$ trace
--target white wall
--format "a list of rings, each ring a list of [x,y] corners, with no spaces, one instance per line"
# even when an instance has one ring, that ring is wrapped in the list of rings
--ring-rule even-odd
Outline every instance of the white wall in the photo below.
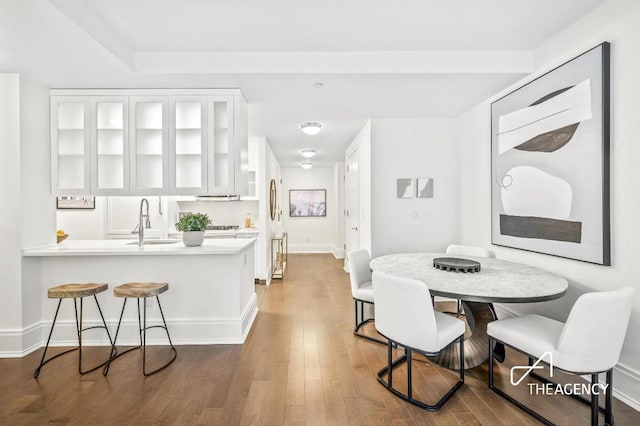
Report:
[[[21,222],[20,151],[20,78],[18,74],[0,74],[0,197],[3,201],[3,206],[0,210],[0,268],[2,275],[0,306],[0,347],[5,351],[16,351],[22,348],[21,336],[22,323],[21,302]]]
[[[334,246],[333,253],[336,258],[341,259],[345,257],[345,191],[345,162],[336,162],[333,168],[334,201],[331,204],[336,206],[337,218],[336,216]]]
[[[269,212],[269,205],[270,183],[273,178],[276,182],[278,198],[278,209],[281,209],[283,197],[282,196],[282,187],[280,181],[280,166],[266,138],[262,137],[252,138],[252,143],[258,144],[259,164],[257,189],[258,187],[259,211],[259,216],[257,221],[260,232],[257,245],[258,263],[261,267],[256,272],[259,279],[270,283],[271,279],[271,266],[270,262],[271,244],[271,236],[280,233],[282,229],[282,225],[278,213],[273,221],[271,220]]]
[[[51,244],[55,242],[56,219],[55,212],[55,200],[50,189],[50,141],[49,88],[22,76],[20,83],[20,166],[21,170],[20,181],[21,200],[20,204],[21,226],[21,246],[25,247]],[[40,286],[34,286],[32,278],[37,271],[30,270],[21,260],[22,276],[21,288],[22,318],[22,352],[28,352],[41,343],[38,325],[41,321],[40,308],[42,297]]]
[[[252,217],[252,219],[255,223],[259,214],[258,205],[258,201],[177,201],[178,211],[187,212],[207,213],[214,225],[237,225],[244,228],[244,222],[245,216],[248,212]],[[176,228],[172,225],[176,222],[177,217],[171,217],[169,221],[169,232],[174,232]]]
[[[459,160],[454,119],[411,118],[407,119],[371,119],[371,168],[372,184],[371,207],[372,228],[371,257],[392,253],[411,251],[444,251],[447,245],[459,240]],[[397,178],[434,178],[434,199],[397,199],[396,182]]]
[[[563,275],[570,280],[570,293],[559,301],[526,305],[501,306],[510,313],[540,312],[561,320],[565,319],[578,294],[593,290],[603,291],[628,286],[634,286],[633,309],[626,340],[615,376],[614,384],[616,396],[640,410],[640,302],[640,283],[637,270],[640,235],[638,183],[640,179],[638,160],[640,156],[638,108],[640,56],[640,2],[625,1],[609,1],[536,49],[537,71],[527,81],[604,41],[612,42],[611,63],[611,213],[612,239],[612,267],[607,267],[501,247],[492,247],[498,257],[541,267]],[[464,243],[490,247],[490,102],[523,84],[524,80],[462,115],[458,121],[460,145],[465,154],[462,158],[461,189],[462,214],[461,219],[462,239]]]
[[[336,204],[337,198],[335,187],[333,168],[325,167],[316,167],[306,170],[299,167],[281,169],[282,181],[283,212],[282,223],[283,228],[288,234],[290,252],[296,253],[332,253],[336,247],[337,233],[337,218],[340,206]],[[289,193],[290,189],[326,189],[326,217],[289,217]]]
[[[95,209],[87,210],[64,209],[56,211],[56,229],[63,229],[69,235],[68,239],[90,240],[105,239],[105,227],[106,205],[107,197],[95,197]],[[135,238],[132,234],[131,238]]]

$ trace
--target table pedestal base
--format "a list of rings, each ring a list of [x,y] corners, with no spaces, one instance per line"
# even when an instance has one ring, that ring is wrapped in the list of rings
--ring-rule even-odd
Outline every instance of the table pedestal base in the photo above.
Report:
[[[489,303],[472,302],[462,301],[463,310],[465,315],[460,319],[466,319],[467,327],[467,331],[465,335],[464,349],[465,355],[465,369],[473,368],[481,364],[488,359],[488,336],[486,330],[487,324],[497,318],[493,305]],[[434,357],[429,357],[430,360],[448,369],[459,370],[459,343],[454,343]],[[494,358],[500,362],[504,362],[504,346],[501,344],[496,344],[494,351]]]

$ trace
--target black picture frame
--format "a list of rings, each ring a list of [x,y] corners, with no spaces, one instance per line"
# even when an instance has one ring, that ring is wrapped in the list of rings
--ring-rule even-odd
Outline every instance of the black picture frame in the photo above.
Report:
[[[610,210],[610,43],[604,42],[540,76],[491,103],[491,241],[494,245],[514,248],[607,266],[611,266]],[[565,122],[563,127],[549,127],[545,132],[529,134],[530,138],[518,139],[519,135],[526,135],[526,129],[544,128],[544,120],[561,122],[560,115],[568,112],[577,120]],[[519,126],[517,121],[536,108],[550,111],[540,119],[534,122],[535,114],[530,115],[530,120]],[[568,102],[567,107],[554,116],[547,103],[550,99],[554,103]],[[517,189],[536,189],[521,192],[524,203],[520,203],[513,185],[518,182],[528,182]],[[586,110],[592,115],[584,115],[581,120],[575,111]],[[547,207],[555,212],[551,214],[537,214]],[[576,95],[580,90],[589,96],[582,98]],[[564,217],[561,213],[558,205],[564,206]],[[544,179],[535,180],[536,173]],[[541,186],[530,186],[537,181]],[[548,201],[555,198],[555,205]],[[520,172],[529,166],[525,173]]]
[[[291,189],[289,192],[289,217],[326,217],[326,189]]]
[[[56,198],[56,209],[61,210],[69,209],[76,210],[95,209],[95,196],[78,196],[74,197],[68,196],[60,196]]]

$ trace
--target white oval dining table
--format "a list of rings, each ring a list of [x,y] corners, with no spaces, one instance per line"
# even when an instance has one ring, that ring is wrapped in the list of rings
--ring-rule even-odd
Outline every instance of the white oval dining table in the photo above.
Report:
[[[376,257],[370,263],[371,269],[400,277],[411,278],[425,283],[432,296],[441,296],[461,300],[468,329],[465,341],[465,368],[471,368],[481,364],[488,358],[488,340],[486,332],[487,323],[497,319],[492,303],[524,303],[548,301],[562,297],[568,289],[568,282],[564,277],[537,267],[499,259],[455,255],[440,253],[401,253]],[[453,272],[436,269],[433,265],[433,259],[449,257],[473,260],[481,263],[481,270],[475,273]],[[452,345],[431,360],[452,369],[458,369],[458,345]],[[504,349],[501,345],[496,347],[496,358],[501,362],[504,358]]]

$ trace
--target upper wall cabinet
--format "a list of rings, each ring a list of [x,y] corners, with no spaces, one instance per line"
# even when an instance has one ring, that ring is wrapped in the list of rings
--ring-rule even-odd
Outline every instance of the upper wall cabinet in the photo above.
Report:
[[[91,147],[90,151],[91,181],[91,190],[94,195],[120,195],[129,193],[129,112],[129,101],[127,96],[100,96],[91,98]]]
[[[90,162],[91,118],[91,102],[89,97],[81,96],[51,96],[51,135],[52,187],[57,189],[57,193],[70,195],[79,194],[90,194],[91,169]]]
[[[129,164],[130,184],[130,194],[139,195],[159,195],[168,193],[169,171],[169,115],[168,110],[169,96],[129,96],[130,110],[130,160]]]
[[[248,148],[247,105],[241,92],[236,89],[127,89],[102,90],[51,90],[51,109],[52,190],[55,195],[152,195],[247,194],[248,186],[247,152]]]
[[[169,192],[177,194],[203,194],[207,192],[207,157],[208,145],[207,111],[208,105],[206,96],[175,96],[170,98],[170,123],[169,152]]]

